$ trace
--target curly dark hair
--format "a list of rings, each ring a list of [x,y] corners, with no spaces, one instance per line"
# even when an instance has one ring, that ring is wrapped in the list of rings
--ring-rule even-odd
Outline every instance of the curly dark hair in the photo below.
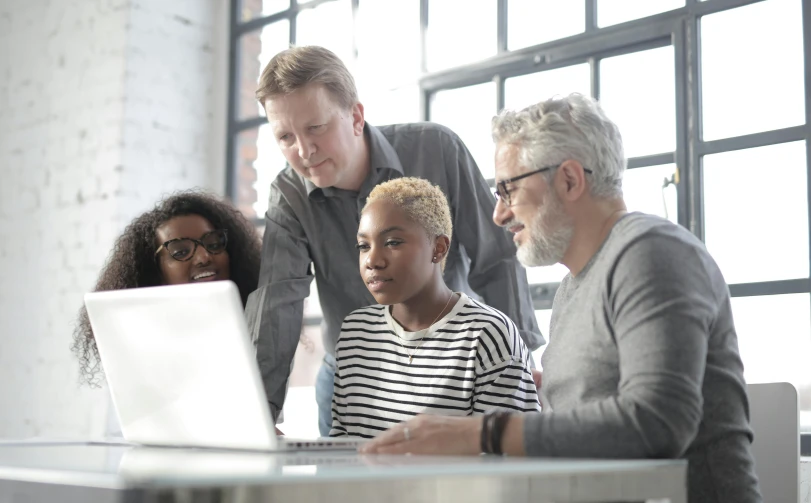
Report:
[[[213,195],[200,191],[192,190],[178,192],[159,202],[154,208],[133,220],[118,239],[97,281],[94,291],[104,291],[163,285],[160,268],[154,258],[157,228],[174,217],[190,215],[198,215],[209,221],[214,228],[228,230],[227,250],[230,261],[230,278],[237,286],[244,306],[250,293],[257,289],[261,256],[261,243],[255,228],[235,207]],[[99,387],[104,378],[98,351],[86,310],[83,306],[79,313],[71,348],[79,359],[81,380],[92,387]]]

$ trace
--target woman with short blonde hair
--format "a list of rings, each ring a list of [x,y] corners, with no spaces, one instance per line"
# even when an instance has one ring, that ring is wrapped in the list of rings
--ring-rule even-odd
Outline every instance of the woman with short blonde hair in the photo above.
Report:
[[[500,312],[448,287],[442,274],[452,235],[452,224],[448,202],[441,189],[426,180],[406,177],[379,184],[370,194],[363,209],[357,235],[360,273],[372,295],[379,304],[356,310],[344,319],[336,350],[337,367],[334,387],[332,436],[346,435],[370,438],[396,424],[419,414],[466,416],[500,409],[521,412],[539,411],[540,407],[529,365],[529,354],[513,322]]]

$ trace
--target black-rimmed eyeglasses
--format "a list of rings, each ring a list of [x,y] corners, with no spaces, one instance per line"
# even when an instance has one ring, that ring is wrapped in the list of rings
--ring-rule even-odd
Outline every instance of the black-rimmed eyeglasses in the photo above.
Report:
[[[195,255],[198,245],[203,246],[209,254],[219,254],[226,250],[227,242],[227,232],[224,228],[205,233],[199,240],[191,238],[178,238],[167,241],[158,248],[155,253],[155,258],[159,254],[161,250],[166,249],[171,258],[178,261],[188,261]]]
[[[507,189],[507,185],[536,174],[558,168],[564,163],[562,163],[557,165],[544,167],[507,179],[497,182],[494,194],[497,200],[501,200],[507,206],[511,206],[511,199],[510,195],[512,191]],[[584,172],[591,174],[593,170],[584,168]]]

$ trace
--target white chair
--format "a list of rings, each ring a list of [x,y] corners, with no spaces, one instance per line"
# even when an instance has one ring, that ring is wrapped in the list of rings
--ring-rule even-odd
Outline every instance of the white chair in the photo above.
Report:
[[[798,392],[790,382],[748,384],[747,388],[750,410],[750,424],[754,434],[752,448],[755,464],[755,470],[758,477],[764,502],[773,503],[798,503],[800,483],[800,440]]]

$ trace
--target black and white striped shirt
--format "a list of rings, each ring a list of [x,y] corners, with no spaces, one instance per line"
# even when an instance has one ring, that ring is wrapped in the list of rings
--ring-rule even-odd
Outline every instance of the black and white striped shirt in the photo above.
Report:
[[[424,331],[407,333],[390,315],[388,306],[376,305],[356,310],[344,319],[336,349],[337,366],[334,383],[332,436],[347,435],[370,438],[396,424],[419,414],[458,416],[481,414],[494,409],[522,412],[541,411],[530,369],[528,352],[513,322],[499,311],[460,294],[460,298],[447,315]]]

